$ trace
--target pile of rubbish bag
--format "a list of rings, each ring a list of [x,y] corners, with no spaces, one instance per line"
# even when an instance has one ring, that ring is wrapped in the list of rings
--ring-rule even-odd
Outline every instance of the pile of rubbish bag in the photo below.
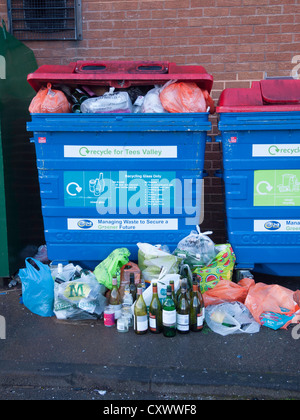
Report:
[[[217,245],[208,237],[212,232],[202,233],[197,225],[197,231],[192,231],[187,237],[180,241],[172,254],[167,246],[138,243],[138,262],[130,261],[130,251],[126,248],[117,248],[91,271],[73,263],[53,265],[48,259],[46,246],[41,247],[34,258],[26,258],[25,263],[26,267],[20,270],[18,274],[22,285],[23,304],[33,313],[45,317],[55,316],[60,320],[103,320],[105,326],[117,326],[118,331],[125,332],[134,324],[135,305],[137,301],[137,288],[141,294],[148,310],[156,289],[161,304],[165,301],[171,284],[174,295],[174,302],[184,286],[190,294],[196,285],[198,295],[203,301],[203,315],[207,325],[213,332],[225,336],[229,334],[258,333],[262,325],[274,330],[287,329],[289,325],[300,322],[300,291],[295,292],[278,285],[270,285],[255,282],[251,275],[235,284],[233,277],[236,260],[235,254],[230,244]]]
[[[203,90],[195,82],[179,82],[176,80],[168,81],[164,86],[159,85],[146,87],[131,87],[127,89],[119,89],[102,87],[82,86],[75,89],[66,85],[53,86],[49,83],[41,88],[33,99],[29,107],[29,113],[82,113],[86,114],[111,113],[197,113],[210,112],[212,115],[215,111],[215,105],[213,100],[207,90]]]

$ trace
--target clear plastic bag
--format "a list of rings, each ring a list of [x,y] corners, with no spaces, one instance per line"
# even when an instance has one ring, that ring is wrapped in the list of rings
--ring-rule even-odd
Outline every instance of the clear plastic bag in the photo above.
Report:
[[[204,266],[208,266],[215,258],[217,254],[216,248],[214,242],[206,235],[212,234],[212,232],[207,232],[201,233],[199,226],[197,226],[197,232],[192,230],[191,234],[179,242],[175,251],[174,250],[174,254],[184,259],[184,263],[190,265],[191,267]]]
[[[225,336],[232,334],[244,334],[242,333],[251,334],[258,333],[260,330],[260,324],[255,321],[255,320],[246,306],[239,302],[232,303],[222,303],[224,304],[210,306],[206,308],[206,313],[205,317],[207,324],[212,331],[220,335]]]
[[[81,105],[81,112],[84,113],[132,113],[133,109],[132,103],[128,93],[126,92],[114,92],[114,88],[110,88],[110,91],[106,93],[102,96],[95,98],[91,98],[84,101]]]
[[[70,319],[75,320],[94,319],[102,314],[107,303],[107,300],[105,296],[101,294],[101,286],[94,275],[91,273],[87,275],[83,274],[80,279],[73,280],[61,283],[62,284],[55,283],[54,298],[54,313],[58,319]]]

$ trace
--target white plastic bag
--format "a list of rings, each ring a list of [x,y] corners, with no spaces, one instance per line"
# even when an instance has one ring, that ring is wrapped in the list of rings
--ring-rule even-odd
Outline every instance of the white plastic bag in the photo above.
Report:
[[[177,274],[179,269],[179,259],[175,256],[166,251],[162,250],[160,245],[153,246],[153,245],[145,243],[138,243],[137,245],[139,249],[138,256],[138,263],[140,270],[141,268],[142,276],[146,283],[150,283],[152,279],[157,279],[161,272],[162,266],[164,269],[166,274]]]
[[[81,105],[81,112],[84,113],[132,113],[133,109],[132,103],[128,93],[126,92],[114,92],[114,88],[110,88],[110,91],[105,93],[104,95],[96,98],[91,98],[84,101]]]
[[[142,107],[142,113],[165,113],[167,112],[163,107],[159,96],[162,88],[158,86],[154,86],[156,87],[152,89],[146,94]]]
[[[258,333],[260,330],[260,324],[255,321],[255,320],[246,306],[239,302],[232,303],[225,303],[218,305],[214,305],[206,307],[206,315],[205,317],[207,324],[211,330],[220,335],[225,336],[232,334],[240,334],[244,333],[251,334]]]

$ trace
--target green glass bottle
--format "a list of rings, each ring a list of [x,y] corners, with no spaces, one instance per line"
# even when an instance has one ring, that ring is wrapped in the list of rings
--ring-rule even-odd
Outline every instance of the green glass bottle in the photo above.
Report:
[[[163,329],[163,333],[165,337],[174,337],[176,334],[176,309],[175,304],[172,298],[172,291],[171,286],[167,286],[167,296],[164,302],[163,306],[162,315]]]
[[[191,331],[195,332],[199,332],[202,331],[204,325],[205,311],[204,301],[200,291],[199,290],[197,282],[193,282],[193,291],[191,303],[190,308],[190,327]],[[200,301],[199,296],[199,292],[200,294],[202,299]]]
[[[181,292],[180,299],[177,306],[177,331],[182,334],[186,334],[189,333],[190,325],[190,307],[187,295],[187,291],[186,287],[182,287]]]
[[[162,332],[162,306],[158,297],[157,283],[153,283],[152,288],[153,286],[153,295],[152,300],[150,304],[149,311],[149,331],[155,334],[158,334]]]
[[[171,281],[169,282],[171,287],[172,293],[172,298],[175,304],[175,307],[177,307],[177,297],[175,291],[175,284],[173,280],[169,280]]]
[[[148,330],[148,322],[147,307],[142,294],[143,290],[141,285],[138,285],[137,290],[137,299],[134,306],[134,329],[135,333],[139,335],[146,334]]]

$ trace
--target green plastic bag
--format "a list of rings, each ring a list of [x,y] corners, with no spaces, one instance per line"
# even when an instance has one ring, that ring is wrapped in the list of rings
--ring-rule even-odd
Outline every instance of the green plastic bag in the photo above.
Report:
[[[209,290],[214,288],[221,280],[225,280],[232,281],[233,272],[235,265],[236,261],[236,257],[232,247],[230,244],[228,244],[215,246],[218,252],[216,257],[207,267],[198,267],[193,270],[193,273],[197,274],[199,278],[200,282],[200,286],[202,294]]]
[[[94,271],[94,275],[96,276],[98,282],[102,284],[107,288],[111,290],[112,288],[112,278],[117,275],[118,279],[118,285],[120,285],[120,273],[121,267],[129,262],[130,251],[126,248],[119,248],[114,250],[111,254],[96,267]]]

